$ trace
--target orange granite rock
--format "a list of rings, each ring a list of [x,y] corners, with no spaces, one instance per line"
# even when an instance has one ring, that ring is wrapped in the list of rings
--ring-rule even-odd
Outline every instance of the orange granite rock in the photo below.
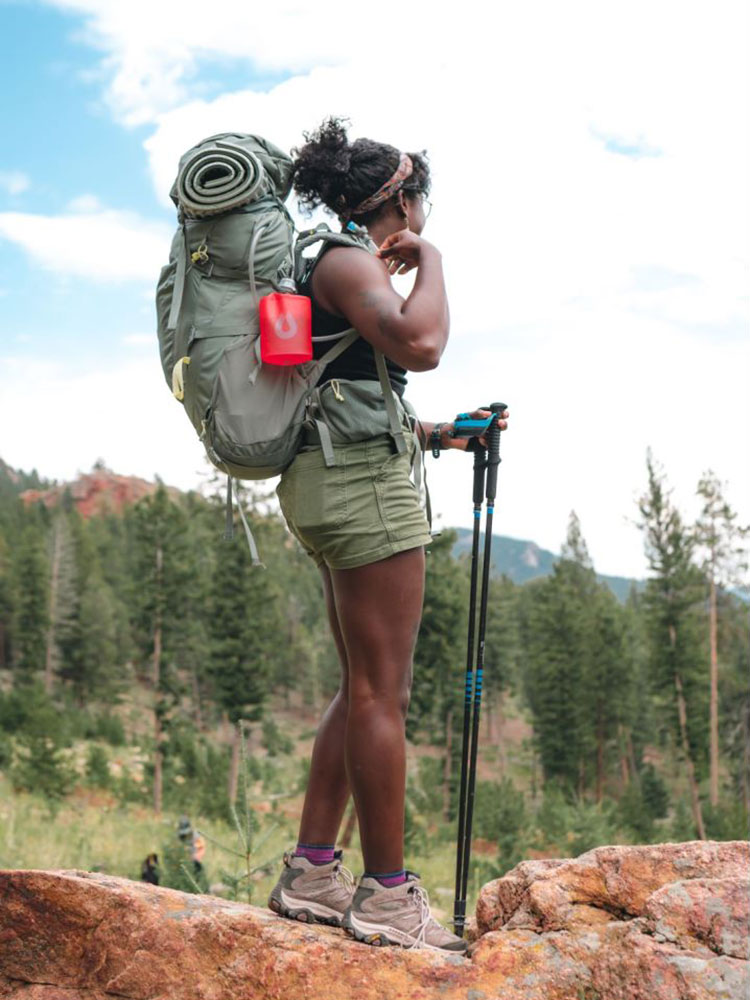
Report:
[[[263,909],[211,897],[186,894],[99,874],[80,872],[0,871],[0,999],[23,1000],[265,1000],[551,1000],[739,1000],[748,985],[747,912],[742,899],[748,856],[748,844],[702,844],[599,848],[575,860],[526,862],[483,890],[478,913],[478,936],[469,959],[434,952],[371,948],[352,941],[340,930],[286,921]]]

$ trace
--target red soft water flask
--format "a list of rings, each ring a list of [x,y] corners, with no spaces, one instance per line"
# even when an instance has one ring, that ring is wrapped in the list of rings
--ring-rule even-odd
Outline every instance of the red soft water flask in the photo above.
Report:
[[[261,359],[263,363],[285,366],[303,363],[311,360],[313,356],[311,321],[311,303],[309,298],[285,291],[271,293],[260,299],[259,306]]]

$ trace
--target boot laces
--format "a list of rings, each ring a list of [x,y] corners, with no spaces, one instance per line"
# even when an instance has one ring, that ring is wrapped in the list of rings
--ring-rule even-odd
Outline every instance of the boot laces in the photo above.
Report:
[[[427,931],[431,925],[440,926],[436,920],[432,917],[430,909],[428,893],[422,886],[414,886],[410,891],[411,894],[419,911],[419,923],[415,931],[413,941],[405,948],[415,948],[424,946],[430,947],[426,940]]]
[[[354,892],[355,886],[355,879],[353,873],[342,864],[340,863],[330,871],[330,877],[334,883],[340,884],[349,892]]]

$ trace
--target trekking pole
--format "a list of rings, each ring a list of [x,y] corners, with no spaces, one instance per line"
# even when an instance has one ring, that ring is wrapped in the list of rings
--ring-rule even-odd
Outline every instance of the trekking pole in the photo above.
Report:
[[[467,648],[460,783],[458,809],[458,825],[454,917],[454,933],[462,937],[465,919],[465,901],[460,905],[461,887],[463,883],[463,863],[464,855],[463,838],[465,823],[468,758],[471,712],[473,689],[474,639],[476,612],[476,600],[479,554],[480,527],[481,509],[485,493],[486,450],[475,437],[468,443],[474,452],[473,505],[473,532],[470,569],[470,588]]]
[[[455,933],[462,937],[464,929],[474,803],[479,730],[485,649],[485,642],[491,561],[492,526],[497,485],[497,473],[499,462],[500,430],[498,424],[500,415],[506,408],[505,403],[493,403],[490,407],[493,417],[486,435],[487,442],[486,477],[485,495],[487,500],[483,563],[482,587],[480,600],[476,660],[476,672],[473,682],[473,711],[471,715],[471,743],[465,792],[464,821],[459,836],[462,858],[457,864],[457,876],[460,870],[460,883],[458,887],[454,913],[459,917],[458,925],[454,919]],[[473,605],[470,609],[471,655],[474,647],[473,636],[475,610]]]

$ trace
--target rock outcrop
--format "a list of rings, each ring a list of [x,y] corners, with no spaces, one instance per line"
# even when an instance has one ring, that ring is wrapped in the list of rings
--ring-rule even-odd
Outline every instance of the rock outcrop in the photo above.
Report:
[[[24,1000],[105,1000],[111,996],[136,1000],[406,1000],[709,1000],[742,1000],[750,987],[748,941],[750,934],[750,845],[744,842],[696,843],[633,847],[601,847],[572,860],[523,862],[504,878],[484,886],[479,902],[470,959],[430,952],[372,948],[352,942],[342,931],[285,921],[265,910],[208,896],[190,895],[104,875],[81,872],[0,871],[0,997]]]
[[[56,508],[68,493],[75,507],[84,519],[103,514],[121,514],[125,508],[154,493],[158,485],[136,477],[119,475],[101,465],[97,465],[90,473],[82,474],[73,482],[56,485],[44,490],[30,489],[20,494],[20,498],[28,505],[40,502],[50,509]],[[166,488],[173,499],[180,492],[171,487]]]

